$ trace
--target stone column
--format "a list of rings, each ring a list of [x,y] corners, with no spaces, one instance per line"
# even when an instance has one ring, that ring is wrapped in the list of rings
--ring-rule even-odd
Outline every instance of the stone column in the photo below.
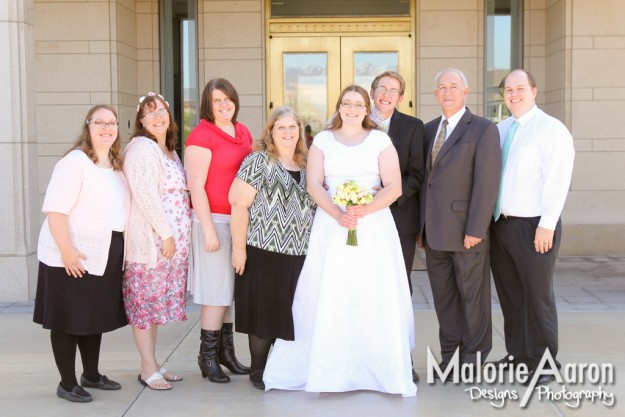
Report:
[[[37,141],[35,134],[34,51],[33,0],[3,0],[0,4],[0,179],[0,301],[22,301],[34,298],[37,272],[36,245],[40,223],[40,204],[38,196],[37,149]]]

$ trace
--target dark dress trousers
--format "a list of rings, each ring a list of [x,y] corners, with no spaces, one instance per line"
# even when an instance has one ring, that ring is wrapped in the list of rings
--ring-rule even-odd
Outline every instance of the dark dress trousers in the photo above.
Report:
[[[390,207],[399,234],[411,295],[412,287],[410,276],[416,248],[416,239],[419,228],[419,193],[424,175],[424,125],[421,120],[394,110],[390,123],[388,133],[398,153],[400,169],[402,177],[402,195]]]
[[[504,327],[506,351],[518,361],[527,364],[530,370],[536,369],[547,347],[554,359],[558,352],[558,323],[553,281],[553,272],[561,241],[562,228],[560,219],[555,228],[552,249],[545,253],[535,252],[533,240],[541,217],[522,218],[501,216],[498,221],[492,223],[491,267],[504,319]]]
[[[433,166],[431,166],[431,151],[441,118],[436,118],[425,125],[426,148],[425,176],[420,196],[420,229],[425,243],[427,267],[439,324],[439,334],[442,362],[449,362],[456,349],[460,349],[461,363],[475,363],[477,352],[481,352],[483,361],[491,350],[492,343],[488,229],[498,194],[501,169],[501,153],[498,130],[489,120],[473,115],[467,108],[465,113],[444,143]],[[464,235],[481,238],[482,242],[470,249],[464,249]]]

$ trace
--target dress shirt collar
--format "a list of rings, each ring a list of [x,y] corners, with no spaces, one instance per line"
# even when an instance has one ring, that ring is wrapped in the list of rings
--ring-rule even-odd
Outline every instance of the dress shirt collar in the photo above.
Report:
[[[466,111],[466,107],[461,107],[463,108],[447,119],[448,123],[447,130],[447,138],[448,138]],[[443,121],[444,119],[445,121],[445,117],[446,116],[442,115],[438,130],[439,132]]]
[[[388,118],[383,118],[380,112],[375,108],[374,107],[374,111],[371,112],[370,117],[378,126],[382,128],[388,133],[389,128],[390,126],[390,122],[394,112],[392,112]]]
[[[537,105],[534,105],[533,107],[522,116],[519,119],[513,118],[516,121],[522,126],[527,123],[538,113],[538,109]]]

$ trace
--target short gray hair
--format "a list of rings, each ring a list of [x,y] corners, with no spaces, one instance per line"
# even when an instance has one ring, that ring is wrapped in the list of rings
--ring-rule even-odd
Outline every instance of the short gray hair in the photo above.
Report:
[[[443,74],[450,72],[455,74],[460,78],[462,82],[464,87],[469,87],[467,79],[463,72],[461,70],[454,68],[447,68],[443,70],[438,72],[435,77],[435,86],[437,86],[439,81],[439,80]]]

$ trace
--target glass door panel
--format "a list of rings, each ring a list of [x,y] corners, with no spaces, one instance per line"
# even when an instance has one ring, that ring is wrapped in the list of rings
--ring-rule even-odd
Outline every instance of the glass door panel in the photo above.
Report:
[[[271,54],[270,75],[269,79],[270,85],[269,104],[270,110],[283,105],[287,105],[295,110],[300,117],[304,125],[310,125],[313,135],[317,133],[333,111],[334,105],[340,92],[340,42],[338,37],[314,37],[309,38],[270,38]]]
[[[355,82],[369,92],[372,79],[383,71],[391,70],[399,72],[404,77],[407,86],[403,100],[399,107],[400,111],[414,116],[413,100],[414,86],[411,38],[407,36],[349,37],[273,37],[269,39],[270,61],[268,66],[269,78],[269,110],[284,105],[290,106],[300,115],[303,124],[311,126],[313,135],[318,132],[333,112],[341,89]]]
[[[199,96],[197,71],[198,65],[197,27],[196,29],[197,13],[195,0],[160,0],[159,7],[161,11],[160,33],[161,81],[160,92],[168,101],[175,120],[179,127],[176,151],[182,156],[186,139],[190,131],[198,122],[198,100]]]
[[[510,113],[504,103],[503,96],[503,79],[508,72],[515,68],[519,68],[522,61],[522,22],[523,8],[520,0],[487,0],[485,6],[486,10],[486,42],[485,55],[484,92],[485,116],[495,123],[499,122],[509,116]]]
[[[398,71],[398,52],[353,52],[354,68],[353,82],[368,90],[370,89],[371,82],[379,74],[385,71]]]
[[[382,36],[378,37],[341,37],[341,86],[344,87],[353,83],[357,84],[370,91],[371,81],[380,73],[389,70],[397,71],[403,76],[406,82],[406,90],[402,101],[399,106],[399,110],[407,114],[414,115],[414,109],[411,105],[413,101],[414,84],[412,74],[412,59],[411,38],[407,36]]]
[[[270,2],[271,8],[271,17],[304,17],[319,16],[323,17],[332,16],[408,16],[410,12],[410,5],[408,1],[404,0],[386,0],[382,1],[376,0],[285,0],[273,1]]]
[[[328,117],[328,75],[327,66],[328,58],[327,53],[283,53],[284,103],[296,111],[304,125],[310,125],[313,135],[320,131],[322,125]]]

